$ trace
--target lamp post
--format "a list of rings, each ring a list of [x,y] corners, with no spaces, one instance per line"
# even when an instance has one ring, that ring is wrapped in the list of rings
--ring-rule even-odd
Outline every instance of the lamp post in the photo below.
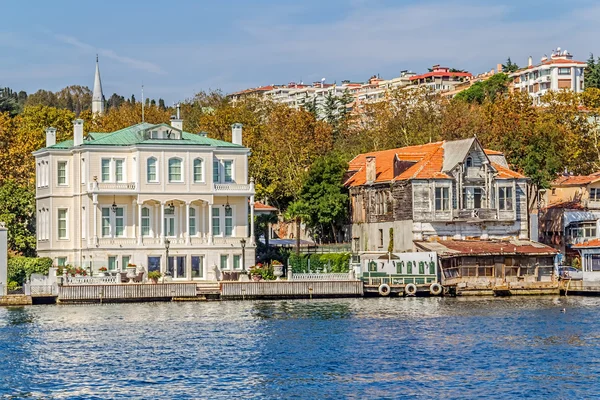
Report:
[[[245,251],[246,241],[243,237],[240,241],[241,246],[242,250],[242,274],[246,274],[245,265]]]
[[[164,276],[168,272],[169,254],[170,240],[167,238],[166,237],[164,242],[165,246],[166,256],[165,273],[163,276],[163,284],[164,282]]]

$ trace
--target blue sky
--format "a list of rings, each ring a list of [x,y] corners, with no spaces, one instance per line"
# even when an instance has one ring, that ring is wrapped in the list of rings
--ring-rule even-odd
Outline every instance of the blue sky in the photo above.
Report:
[[[294,81],[313,82],[325,77],[329,82],[345,80],[365,81],[375,73],[386,79],[396,76],[404,69],[420,72],[437,63],[478,73],[490,70],[509,56],[520,65],[526,64],[529,54],[536,60],[556,47],[567,49],[578,59],[586,61],[591,51],[600,55],[600,2],[591,0],[473,1],[436,0],[406,1],[327,0],[179,1],[57,1],[15,1],[2,3],[0,10],[0,85],[31,92],[41,88],[55,91],[72,84],[92,86],[95,54],[99,53],[103,84],[106,98],[115,92],[127,96],[134,93],[138,99],[142,81],[147,97],[164,98],[169,103],[188,98],[200,90],[220,89],[227,93],[249,87]]]

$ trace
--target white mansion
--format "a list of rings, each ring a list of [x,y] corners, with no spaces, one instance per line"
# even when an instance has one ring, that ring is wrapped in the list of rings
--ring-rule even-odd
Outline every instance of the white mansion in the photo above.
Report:
[[[215,279],[214,266],[221,270],[243,269],[241,239],[246,239],[245,266],[253,265],[255,257],[255,247],[253,242],[254,184],[248,180],[248,148],[242,146],[242,124],[233,124],[233,143],[208,138],[201,134],[182,132],[180,119],[173,119],[171,125],[142,123],[111,133],[89,133],[84,139],[82,119],[74,120],[74,139],[55,144],[56,128],[46,129],[46,147],[35,152],[36,166],[36,191],[38,255],[52,257],[57,265],[72,264],[97,271],[102,265],[111,270],[122,270],[130,263],[152,270],[168,271],[174,279]],[[166,266],[167,243],[169,262]]]
[[[248,157],[251,151],[242,145],[242,124],[232,125],[232,143],[209,138],[204,134],[184,133],[178,107],[176,118],[172,118],[171,125],[142,123],[110,133],[89,133],[84,138],[83,119],[74,120],[73,140],[56,143],[56,128],[46,128],[46,147],[34,152],[36,167],[37,255],[51,257],[56,265],[80,266],[97,272],[102,265],[113,271],[125,269],[128,264],[135,264],[149,271],[158,270],[180,280],[204,279],[215,280],[220,271],[247,268],[255,263],[254,229],[254,184],[248,177]],[[104,101],[97,59],[92,104],[93,114],[104,113]]]

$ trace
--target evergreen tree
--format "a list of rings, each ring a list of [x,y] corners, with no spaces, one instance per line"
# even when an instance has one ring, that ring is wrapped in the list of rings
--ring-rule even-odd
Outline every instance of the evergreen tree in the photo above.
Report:
[[[585,76],[584,74],[585,82],[585,88],[600,88],[600,56],[596,62],[592,53],[590,53],[590,57],[587,61],[587,65],[585,69]]]
[[[164,99],[160,98],[159,99],[158,106],[160,110],[166,110],[165,102]]]
[[[506,74],[514,72],[518,70],[519,68],[520,67],[516,64],[512,62],[510,57],[509,56],[505,64],[502,65],[502,72],[506,73]]]

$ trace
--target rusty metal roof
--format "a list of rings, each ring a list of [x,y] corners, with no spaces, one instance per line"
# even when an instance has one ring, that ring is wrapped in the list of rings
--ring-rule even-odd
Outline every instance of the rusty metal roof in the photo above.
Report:
[[[527,240],[441,240],[439,241],[414,241],[415,245],[422,250],[436,252],[441,258],[449,258],[461,256],[496,255],[531,255],[529,256],[541,255],[552,256],[556,254],[557,250],[544,244]]]

